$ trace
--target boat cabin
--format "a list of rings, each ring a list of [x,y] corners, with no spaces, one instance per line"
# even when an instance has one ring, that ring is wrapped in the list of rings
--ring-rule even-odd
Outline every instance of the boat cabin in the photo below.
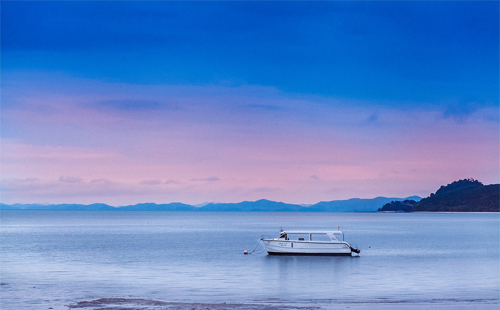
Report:
[[[319,231],[315,232],[295,231],[282,231],[278,239],[288,240],[292,241],[325,242],[344,242],[344,234],[340,231]]]

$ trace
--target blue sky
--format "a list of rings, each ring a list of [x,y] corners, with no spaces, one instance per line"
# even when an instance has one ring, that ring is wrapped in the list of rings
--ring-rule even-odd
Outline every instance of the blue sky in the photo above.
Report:
[[[363,152],[382,158],[390,152],[392,161],[406,168],[405,176],[386,175],[387,162],[373,175],[363,175],[353,166],[367,164],[366,158],[341,169],[343,178],[325,179],[320,193],[293,197],[293,202],[313,202],[315,196],[324,200],[375,195],[424,195],[438,186],[459,177],[475,177],[488,183],[498,182],[498,150],[499,62],[499,3],[495,1],[440,1],[224,2],[172,2],[15,1],[2,3],[1,17],[2,71],[2,136],[5,154],[13,154],[23,148],[30,148],[34,155],[46,148],[92,148],[79,151],[111,153],[125,158],[139,170],[153,171],[137,181],[132,176],[68,174],[61,166],[53,166],[54,175],[49,177],[33,158],[12,161],[5,155],[2,160],[5,176],[4,196],[15,202],[25,196],[31,201],[41,201],[50,195],[39,189],[47,186],[75,201],[82,198],[71,194],[72,188],[61,189],[59,180],[107,180],[117,186],[164,182],[177,185],[176,191],[185,194],[165,196],[149,189],[126,199],[166,201],[188,199],[199,203],[210,199],[235,200],[268,198],[286,200],[292,192],[309,191],[315,186],[303,184],[321,179],[318,173],[337,164],[325,162]],[[312,160],[307,153],[295,160],[304,164],[288,168],[303,176],[287,175],[286,180],[254,176],[243,168],[251,165],[240,157],[224,178],[227,167],[220,167],[215,149],[211,158],[188,159],[205,141],[214,141],[204,149],[214,148],[226,154],[234,148],[259,153],[260,167],[278,165],[269,152],[276,148],[284,164],[290,151],[279,141],[289,141],[298,149],[306,149],[307,142],[315,141],[314,148],[323,149],[325,158]],[[159,133],[166,135],[157,138],[182,144],[182,156],[158,162],[157,168],[145,167],[149,154],[131,155],[124,145],[162,153],[167,146],[153,141]],[[422,153],[421,147],[433,148],[434,161],[448,164],[449,152],[457,159],[445,173],[418,166],[404,154],[409,148]],[[23,196],[17,184],[23,180],[36,180],[35,190]],[[193,190],[189,180],[211,180],[209,189]],[[100,197],[111,203],[122,201],[110,188],[109,197],[104,193]],[[201,161],[207,164],[200,168],[205,175],[197,175],[187,167],[197,166]],[[236,184],[243,194],[229,196],[232,184]],[[166,166],[164,179],[152,173]],[[266,152],[257,142],[271,140]],[[473,147],[487,155],[469,155]],[[365,192],[353,190],[360,185],[371,189]],[[143,136],[152,138],[151,144],[145,147]],[[406,185],[391,191],[390,187],[401,183]],[[101,166],[97,163],[74,163],[81,165]],[[322,162],[320,170],[310,167]],[[420,153],[423,161],[431,159]],[[338,147],[326,150],[330,144]]]
[[[293,93],[304,93],[382,101],[426,101],[437,104],[453,99],[459,101],[477,101],[492,105],[498,105],[498,2],[463,1],[457,2],[254,2],[85,2],[4,2],[2,9],[2,47],[4,68],[50,70],[59,70],[86,77],[140,83],[206,84],[223,82],[268,85]]]

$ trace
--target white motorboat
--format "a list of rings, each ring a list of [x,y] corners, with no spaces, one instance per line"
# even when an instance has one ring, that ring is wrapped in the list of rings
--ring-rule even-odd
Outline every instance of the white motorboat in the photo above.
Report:
[[[334,231],[285,231],[281,230],[279,237],[275,238],[267,238],[263,236],[262,241],[269,255],[326,255],[351,256],[359,254],[360,250],[354,245],[352,245],[344,241],[344,235],[340,230]]]

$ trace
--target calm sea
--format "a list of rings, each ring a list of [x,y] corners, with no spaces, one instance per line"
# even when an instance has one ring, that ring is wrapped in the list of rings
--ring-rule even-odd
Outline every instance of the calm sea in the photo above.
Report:
[[[500,214],[416,213],[232,213],[158,212],[1,211],[0,243],[1,255],[1,309],[58,309],[77,301],[105,297],[132,297],[187,302],[275,302],[320,303],[353,302],[466,303],[471,302],[498,303],[500,298]],[[338,225],[345,234],[345,240],[361,248],[361,257],[284,257],[268,256],[258,242],[262,235],[278,236],[279,229],[337,229]],[[257,247],[253,255],[243,255],[244,250],[251,251]]]

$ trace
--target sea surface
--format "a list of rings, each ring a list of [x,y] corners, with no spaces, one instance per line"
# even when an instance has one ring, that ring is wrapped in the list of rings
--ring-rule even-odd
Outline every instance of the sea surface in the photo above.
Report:
[[[500,303],[500,215],[489,213],[373,213],[185,212],[94,211],[1,211],[0,241],[1,309],[66,309],[65,305],[73,304],[78,301],[112,297],[141,298],[183,302],[209,302],[326,304],[337,303]],[[277,236],[281,227],[286,230],[336,230],[339,225],[345,236],[345,241],[355,244],[362,250],[359,257],[268,256],[259,242],[261,235]],[[243,255],[244,250],[254,251],[251,255]]]

